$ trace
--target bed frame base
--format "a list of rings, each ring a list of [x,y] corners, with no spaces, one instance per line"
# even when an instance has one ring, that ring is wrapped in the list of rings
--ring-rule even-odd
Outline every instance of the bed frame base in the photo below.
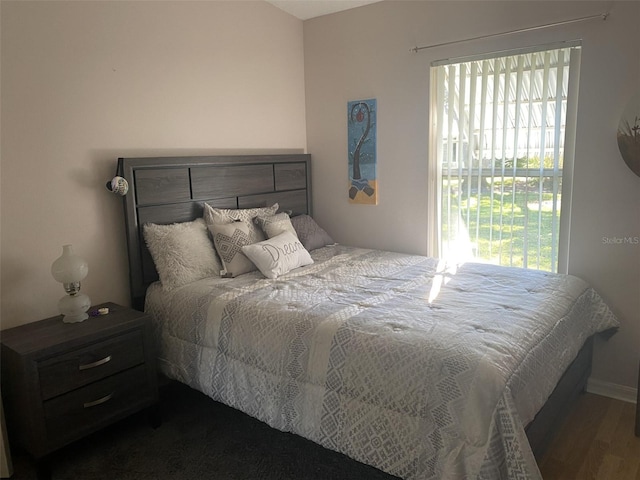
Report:
[[[525,430],[534,454],[537,460],[541,459],[545,452],[579,395],[585,391],[587,382],[591,372],[593,345],[593,337],[590,337],[578,354],[576,358],[564,373],[556,387],[543,407]]]

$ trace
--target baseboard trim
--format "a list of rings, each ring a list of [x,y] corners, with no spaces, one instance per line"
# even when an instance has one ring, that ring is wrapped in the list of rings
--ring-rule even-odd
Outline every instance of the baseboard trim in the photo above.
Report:
[[[608,397],[635,404],[637,401],[637,389],[626,386],[603,381],[591,378],[589,378],[587,384],[586,391],[591,393]]]

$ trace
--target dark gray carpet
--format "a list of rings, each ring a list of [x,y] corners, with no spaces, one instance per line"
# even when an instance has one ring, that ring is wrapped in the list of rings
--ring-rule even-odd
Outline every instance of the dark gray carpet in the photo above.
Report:
[[[146,412],[135,415],[57,452],[50,461],[52,479],[113,480],[213,479],[228,480],[272,479],[285,480],[390,480],[396,478],[297,436],[278,431],[240,412],[213,401],[202,394],[180,384],[170,383],[160,389],[162,424],[158,429],[152,429]],[[13,450],[14,480],[36,480],[36,469],[27,455]]]

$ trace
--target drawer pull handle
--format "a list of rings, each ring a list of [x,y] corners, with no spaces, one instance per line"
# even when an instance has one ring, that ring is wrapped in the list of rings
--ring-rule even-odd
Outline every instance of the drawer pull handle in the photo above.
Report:
[[[112,398],[113,394],[114,393],[110,393],[110,394],[96,400],[89,402],[87,402],[83,404],[84,408],[88,408],[96,406],[104,403],[108,401]]]
[[[79,370],[85,370],[89,369],[94,368],[107,363],[112,360],[110,355],[106,357],[104,357],[104,358],[94,362],[87,364],[79,365]]]

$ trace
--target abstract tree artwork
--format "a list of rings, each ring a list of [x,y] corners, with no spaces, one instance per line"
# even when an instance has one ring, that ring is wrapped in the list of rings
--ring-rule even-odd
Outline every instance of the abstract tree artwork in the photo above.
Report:
[[[348,101],[348,159],[349,177],[348,194],[350,203],[376,205],[378,198],[378,190],[376,166],[377,161],[376,154],[376,125],[377,107],[375,99]]]

